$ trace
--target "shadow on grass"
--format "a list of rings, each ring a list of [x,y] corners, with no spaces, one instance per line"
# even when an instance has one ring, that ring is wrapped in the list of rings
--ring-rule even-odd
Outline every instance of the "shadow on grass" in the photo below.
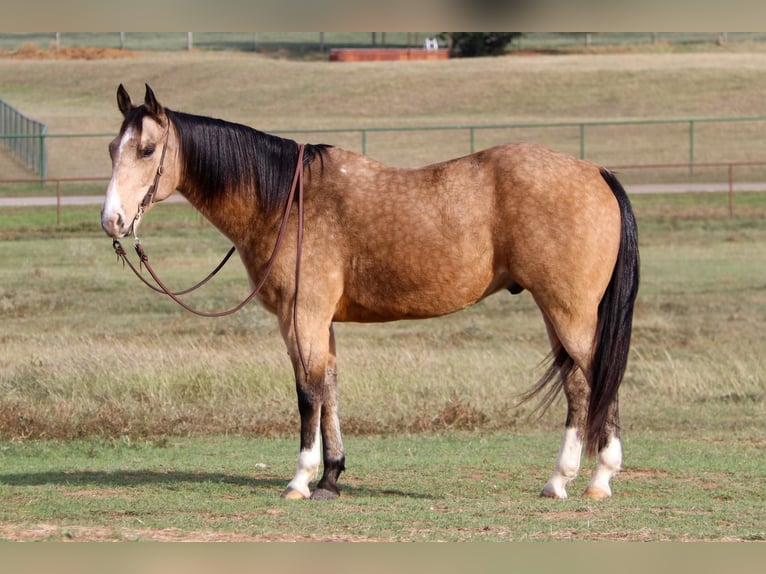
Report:
[[[169,471],[170,472],[144,471],[85,471],[0,474],[0,485],[20,487],[55,485],[75,488],[87,486],[109,488],[129,487],[186,483],[199,484],[225,484],[257,490],[282,491],[289,481],[284,477],[254,477],[221,473]],[[348,485],[340,483],[342,494],[364,497],[396,497],[416,499],[429,499],[438,498],[431,495],[388,488],[375,488],[374,486]]]
[[[75,487],[80,486],[126,487],[151,484],[196,483],[205,483],[228,484],[256,488],[262,486],[276,486],[282,482],[273,477],[264,479],[220,473],[171,471],[167,472],[161,472],[146,470],[135,471],[63,471],[32,473],[0,474],[0,484],[12,486],[31,486],[58,485]]]

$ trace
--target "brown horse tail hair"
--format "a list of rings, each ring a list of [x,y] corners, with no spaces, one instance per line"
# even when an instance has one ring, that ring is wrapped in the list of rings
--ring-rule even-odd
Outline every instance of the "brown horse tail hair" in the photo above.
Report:
[[[617,400],[618,392],[627,364],[631,338],[633,313],[639,284],[639,258],[637,224],[626,192],[614,174],[602,168],[600,173],[618,200],[621,216],[621,241],[615,266],[608,286],[598,308],[598,323],[592,367],[591,390],[586,429],[586,453],[592,455],[605,446],[608,438],[605,432],[610,405]]]

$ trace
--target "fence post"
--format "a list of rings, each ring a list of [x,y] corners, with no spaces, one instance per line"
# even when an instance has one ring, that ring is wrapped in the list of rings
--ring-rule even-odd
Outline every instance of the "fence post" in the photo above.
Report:
[[[40,148],[39,153],[41,184],[47,177],[47,158],[45,154],[45,147],[47,131],[47,125],[43,124],[40,131],[39,144]]]
[[[474,128],[473,126],[469,128],[470,136],[470,152],[472,155],[475,151],[475,126]]]
[[[367,131],[364,129],[361,130],[362,140],[362,155],[367,155]]]
[[[580,134],[580,159],[585,159],[585,123],[580,123],[579,130]]]
[[[33,159],[31,152],[32,152],[32,138],[33,127],[31,122],[25,119],[24,124],[24,128],[23,133],[24,137],[23,142],[23,153],[25,162],[28,167],[32,165]]]
[[[57,225],[60,226],[61,222],[61,181],[57,179],[56,184],[56,194],[57,202],[56,200],[57,210]]]
[[[734,199],[733,176],[733,164],[729,162],[728,169],[729,195],[729,217],[732,218],[734,217]]]
[[[695,129],[695,122],[692,118],[689,122],[689,175],[693,175],[694,171],[694,163],[695,155],[694,151]]]

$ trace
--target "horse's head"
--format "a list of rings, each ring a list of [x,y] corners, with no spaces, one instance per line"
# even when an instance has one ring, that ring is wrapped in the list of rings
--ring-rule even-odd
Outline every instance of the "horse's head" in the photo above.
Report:
[[[139,106],[134,105],[122,83],[117,90],[118,107],[124,118],[119,134],[108,146],[112,164],[112,174],[101,215],[102,228],[112,238],[123,237],[130,233],[135,234],[141,217],[157,202],[162,201],[174,192],[178,184],[175,136],[164,108],[159,103],[150,87],[146,85],[145,102]]]

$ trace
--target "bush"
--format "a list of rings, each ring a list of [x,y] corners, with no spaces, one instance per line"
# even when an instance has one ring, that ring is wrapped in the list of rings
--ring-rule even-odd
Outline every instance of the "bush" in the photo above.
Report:
[[[463,57],[469,57],[492,56],[504,54],[507,46],[513,38],[521,34],[517,32],[488,32],[484,33],[470,32],[456,32],[451,34],[452,40],[450,56]]]

